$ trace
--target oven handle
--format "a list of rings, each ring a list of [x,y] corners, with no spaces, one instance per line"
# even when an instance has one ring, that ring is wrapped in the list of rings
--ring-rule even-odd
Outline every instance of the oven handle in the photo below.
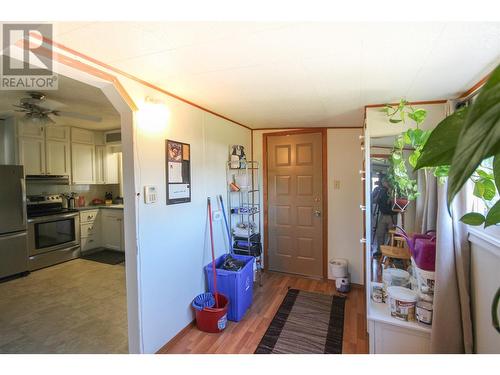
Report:
[[[27,220],[32,223],[37,223],[49,221],[59,221],[57,220],[62,219],[76,217],[80,214],[77,212],[75,213],[71,213],[59,215],[54,215],[38,217]],[[51,219],[55,219],[56,220],[51,220]]]

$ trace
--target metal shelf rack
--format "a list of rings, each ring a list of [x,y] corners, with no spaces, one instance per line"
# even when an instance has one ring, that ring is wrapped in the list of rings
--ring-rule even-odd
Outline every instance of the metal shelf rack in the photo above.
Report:
[[[255,260],[258,281],[260,286],[262,286],[262,252],[261,235],[260,231],[261,227],[261,209],[260,194],[261,190],[259,170],[259,163],[255,161],[240,161],[240,168],[231,168],[231,162],[226,162],[227,193],[229,225],[231,230],[232,242],[233,249],[236,254],[253,256]],[[231,182],[240,188],[236,191],[231,188]],[[239,246],[246,243],[248,246]]]

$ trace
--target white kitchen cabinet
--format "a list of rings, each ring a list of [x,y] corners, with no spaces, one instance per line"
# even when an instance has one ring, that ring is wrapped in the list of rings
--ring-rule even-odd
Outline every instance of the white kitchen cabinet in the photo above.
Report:
[[[72,127],[71,130],[71,142],[81,143],[94,145],[95,143],[95,135],[93,131],[79,128]]]
[[[96,209],[86,210],[80,212],[80,227],[81,247],[81,251],[84,252],[100,247],[101,247],[101,226],[100,211],[102,210]]]
[[[102,240],[101,245],[106,248],[112,249],[113,250],[124,251],[124,239],[123,216],[123,211],[116,209],[102,209],[101,216],[101,236]]]
[[[106,182],[106,147],[104,146],[95,146],[95,183],[98,184],[105,184]]]
[[[24,170],[26,175],[41,175],[45,174],[46,167],[45,160],[46,162],[45,153],[45,142],[43,138],[39,138],[25,137],[18,137],[19,151],[19,164],[24,165]]]
[[[72,184],[94,184],[95,178],[95,167],[94,163],[95,157],[95,145],[90,144],[71,143],[72,169]]]
[[[121,164],[121,146],[109,146],[109,144],[106,148],[106,163],[105,178],[106,184],[120,184]]]
[[[19,121],[17,126],[18,130],[18,137],[22,137],[39,138],[43,139],[44,137],[45,127],[42,125],[37,124],[29,122],[30,121]]]
[[[45,127],[45,136],[46,140],[58,141],[62,141],[69,142],[70,140],[70,128],[65,126],[49,125]]]
[[[46,174],[51,175],[71,175],[71,167],[70,162],[71,158],[70,153],[70,142],[64,141],[46,140]]]

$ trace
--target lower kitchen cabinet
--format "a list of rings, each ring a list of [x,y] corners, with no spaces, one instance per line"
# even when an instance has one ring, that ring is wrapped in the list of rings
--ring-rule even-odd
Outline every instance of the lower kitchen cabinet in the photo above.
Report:
[[[101,246],[107,248],[120,251],[124,251],[124,239],[123,216],[123,211],[116,209],[103,209],[101,215],[101,221],[102,225],[101,227],[102,241]]]

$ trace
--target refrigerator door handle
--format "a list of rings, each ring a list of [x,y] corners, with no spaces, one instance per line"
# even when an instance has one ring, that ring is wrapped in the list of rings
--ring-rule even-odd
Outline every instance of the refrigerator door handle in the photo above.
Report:
[[[24,178],[21,178],[20,181],[20,185],[22,198],[21,202],[22,222],[24,226],[26,223],[27,218],[27,214],[26,209],[27,211],[26,194],[26,189],[25,182]]]

